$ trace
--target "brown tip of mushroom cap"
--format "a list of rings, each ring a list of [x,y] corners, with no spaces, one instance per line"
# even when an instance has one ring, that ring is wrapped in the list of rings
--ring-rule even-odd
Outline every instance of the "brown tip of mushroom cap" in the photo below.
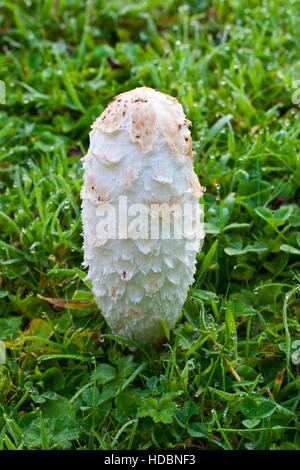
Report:
[[[140,87],[116,96],[94,123],[92,129],[98,129],[105,133],[111,133],[120,129],[126,117],[130,116],[130,135],[133,142],[139,142],[144,153],[152,149],[155,136],[155,127],[158,122],[163,135],[171,149],[177,153],[186,155],[193,158],[193,151],[191,137],[186,135],[184,136],[181,131],[182,127],[191,125],[191,122],[186,118],[181,105],[176,98],[148,87]]]

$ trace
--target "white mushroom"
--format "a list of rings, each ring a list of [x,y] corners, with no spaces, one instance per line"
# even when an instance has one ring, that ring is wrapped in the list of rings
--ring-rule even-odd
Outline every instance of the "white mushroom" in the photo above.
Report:
[[[188,287],[193,281],[196,254],[204,237],[202,226],[199,222],[199,201],[202,191],[193,168],[193,152],[191,136],[188,127],[191,123],[186,119],[182,107],[175,98],[147,87],[141,87],[119,95],[113,99],[93,125],[90,135],[90,146],[84,161],[84,182],[81,193],[84,236],[84,264],[89,268],[88,277],[91,281],[96,301],[109,326],[115,334],[131,339],[143,345],[161,339],[164,334],[162,318],[169,329],[173,328],[186,298]]]

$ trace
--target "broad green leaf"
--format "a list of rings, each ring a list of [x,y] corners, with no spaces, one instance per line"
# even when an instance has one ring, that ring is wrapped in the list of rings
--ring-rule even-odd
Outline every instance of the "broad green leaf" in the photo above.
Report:
[[[287,253],[296,255],[300,255],[300,250],[290,245],[286,244],[282,244],[280,247],[280,250]]]
[[[95,376],[96,379],[100,379],[101,383],[107,382],[116,378],[117,374],[115,367],[114,367],[109,364],[103,363],[97,365],[96,369],[92,374],[92,380]]]
[[[176,410],[176,411],[175,415],[176,419],[181,426],[186,426],[191,417],[199,413],[199,408],[196,404],[196,403],[191,401],[187,401],[184,405],[182,410]]]
[[[261,421],[260,419],[245,419],[247,420],[243,420],[242,422],[246,428],[251,429],[256,427]]]
[[[97,406],[97,405],[100,401],[100,395],[97,387],[91,386],[83,391],[82,397],[85,402],[87,405],[92,407]]]
[[[247,418],[254,419],[254,418],[259,419],[267,417],[272,415],[276,409],[276,404],[272,401],[261,401],[259,402],[252,398],[246,398],[243,399],[240,403],[239,407],[242,412]]]
[[[205,424],[199,423],[196,422],[189,425],[187,428],[188,433],[193,437],[202,437],[206,435],[207,433],[207,427]]]

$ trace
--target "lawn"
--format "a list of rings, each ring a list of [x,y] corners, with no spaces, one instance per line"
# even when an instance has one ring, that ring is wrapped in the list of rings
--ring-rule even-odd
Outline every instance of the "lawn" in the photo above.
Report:
[[[183,3],[175,0],[123,1],[43,0],[0,1],[0,77],[6,88],[6,101],[0,105],[0,339],[6,350],[6,364],[0,365],[0,449],[153,449],[300,450],[299,400],[300,299],[300,140],[299,131],[300,81],[299,72],[300,42],[299,1],[193,0]],[[113,336],[96,306],[81,264],[83,259],[80,191],[82,180],[82,156],[88,151],[90,125],[116,94],[143,85],[177,96],[191,122],[195,152],[195,170],[206,191],[200,201],[205,207],[205,243],[197,258],[197,274],[177,324],[162,346],[131,351]]]

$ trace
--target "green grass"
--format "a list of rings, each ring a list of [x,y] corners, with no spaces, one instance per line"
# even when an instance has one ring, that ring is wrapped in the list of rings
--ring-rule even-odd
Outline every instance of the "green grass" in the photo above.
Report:
[[[107,2],[75,0],[17,1],[2,0],[0,14],[0,77],[6,84],[6,104],[0,104],[0,225],[1,229],[0,338],[7,346],[7,363],[0,367],[0,449],[50,449],[73,448],[102,449],[300,449],[300,428],[297,413],[300,398],[299,371],[295,341],[300,339],[299,315],[300,273],[300,169],[299,106],[292,101],[294,81],[298,79],[300,46],[299,1],[190,1],[183,5],[177,0],[160,1]],[[193,122],[192,133],[196,153],[195,169],[206,191],[203,200],[205,206],[206,236],[193,286],[171,338],[160,348],[133,352],[121,347],[92,303],[82,307],[78,301],[91,300],[90,287],[83,282],[80,206],[81,158],[87,148],[90,125],[115,94],[145,84],[176,96]],[[39,296],[76,301],[61,308],[44,301]]]

